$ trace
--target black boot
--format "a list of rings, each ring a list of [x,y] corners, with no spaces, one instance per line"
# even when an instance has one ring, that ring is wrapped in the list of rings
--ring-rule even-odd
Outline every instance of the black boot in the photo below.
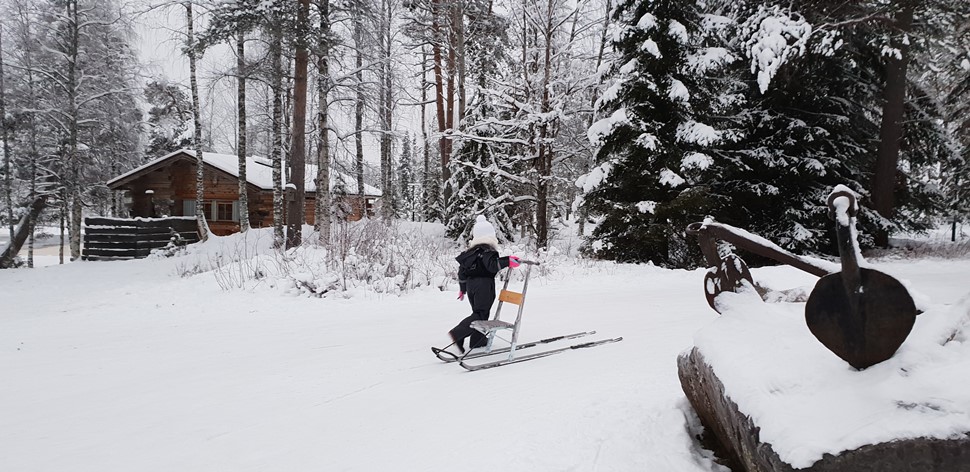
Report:
[[[474,336],[470,338],[470,349],[482,348],[487,346],[487,337],[483,335],[477,338],[477,340]]]
[[[449,335],[451,339],[452,339],[454,344],[457,348],[460,354],[464,354],[465,350],[463,346],[463,339],[457,339],[453,333],[449,331]]]

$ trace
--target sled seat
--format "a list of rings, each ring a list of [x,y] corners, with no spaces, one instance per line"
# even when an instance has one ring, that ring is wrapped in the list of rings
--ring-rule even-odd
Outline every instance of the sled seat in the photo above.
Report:
[[[514,324],[499,320],[489,320],[485,321],[478,320],[471,322],[471,327],[484,334],[502,329],[514,329],[515,325]]]

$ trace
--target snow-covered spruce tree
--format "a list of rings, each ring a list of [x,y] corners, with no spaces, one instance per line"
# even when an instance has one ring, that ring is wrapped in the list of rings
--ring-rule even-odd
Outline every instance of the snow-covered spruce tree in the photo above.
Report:
[[[420,216],[421,180],[419,171],[416,167],[415,152],[415,144],[409,133],[405,133],[402,143],[402,150],[396,172],[396,184],[394,188],[397,193],[397,197],[394,202],[396,206],[395,211],[397,216],[416,222]]]
[[[427,167],[427,171],[422,173],[422,192],[421,205],[424,221],[444,221],[443,196],[441,184],[441,167],[436,160]],[[429,153],[434,153],[438,149],[429,149]]]
[[[719,168],[732,164],[719,158],[718,147],[737,137],[729,120],[714,117],[730,108],[733,97],[731,83],[711,79],[718,68],[735,60],[727,50],[717,45],[717,32],[722,22],[702,16],[697,3],[672,0],[629,0],[618,4],[614,14],[617,27],[613,41],[617,57],[607,73],[611,85],[599,100],[601,120],[594,123],[588,134],[594,145],[600,145],[596,167],[577,182],[584,192],[582,205],[596,224],[584,248],[594,256],[622,261],[651,262],[664,266],[689,267],[701,261],[695,242],[687,239],[684,230],[689,223],[703,219],[715,206],[710,185]]]
[[[779,7],[750,2],[736,4],[731,16],[741,19],[732,34],[738,41],[731,46],[746,59],[735,64],[731,73],[748,80],[744,99],[738,102],[741,125],[746,131],[729,151],[735,163],[726,167],[710,190],[721,197],[711,213],[717,220],[749,229],[789,250],[798,253],[835,250],[828,233],[832,228],[825,205],[826,196],[835,185],[844,184],[863,195],[868,181],[867,167],[874,152],[873,137],[878,134],[878,127],[865,107],[875,99],[872,70],[864,52],[856,49],[865,42],[853,37],[858,33],[851,30],[840,33],[813,33],[813,25],[800,13]]]
[[[734,2],[732,16],[743,19],[735,37],[740,38],[739,50],[747,59],[743,65],[756,75],[743,106],[748,131],[736,149],[740,165],[734,167],[736,182],[751,182],[749,186],[738,186],[729,208],[714,215],[730,223],[755,227],[760,234],[795,252],[823,252],[837,254],[825,205],[826,194],[836,185],[845,184],[863,196],[863,208],[859,220],[862,247],[870,246],[880,228],[924,229],[929,210],[936,206],[932,183],[924,178],[946,147],[946,138],[935,117],[939,113],[923,101],[912,99],[906,104],[896,200],[897,208],[892,221],[873,211],[870,199],[883,103],[887,62],[893,54],[883,22],[867,18],[878,13],[872,5],[817,2],[785,2],[783,6],[752,2]],[[909,97],[919,97],[919,89],[911,82]]]

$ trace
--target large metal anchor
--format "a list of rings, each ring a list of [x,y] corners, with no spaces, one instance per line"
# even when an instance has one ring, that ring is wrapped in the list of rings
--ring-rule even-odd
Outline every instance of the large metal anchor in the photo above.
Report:
[[[860,253],[854,233],[857,208],[855,195],[847,191],[837,190],[828,197],[829,216],[835,220],[838,245],[842,264],[841,271],[821,277],[812,291],[805,308],[806,323],[814,336],[831,351],[854,367],[861,370],[892,357],[911,331],[917,315],[915,304],[907,289],[895,278],[876,270],[859,266]]]
[[[815,337],[831,351],[857,369],[862,369],[891,358],[912,329],[918,311],[908,290],[895,278],[876,270],[860,266],[861,255],[854,235],[855,219],[858,209],[855,195],[843,187],[831,192],[827,202],[830,217],[835,220],[841,266],[824,261],[795,255],[764,239],[738,228],[713,222],[695,223],[688,226],[687,233],[697,236],[703,254],[710,268],[703,281],[708,304],[717,311],[716,296],[726,291],[736,292],[746,285],[754,286],[750,271],[741,258],[732,253],[722,257],[717,252],[717,240],[730,243],[739,248],[797,268],[820,277],[806,303],[805,313],[807,325]]]

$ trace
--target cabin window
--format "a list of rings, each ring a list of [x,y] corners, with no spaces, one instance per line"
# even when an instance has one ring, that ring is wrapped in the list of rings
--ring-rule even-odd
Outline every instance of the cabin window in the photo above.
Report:
[[[368,198],[364,201],[366,201],[366,212],[368,216],[375,216],[375,199],[371,198]]]
[[[221,201],[216,203],[216,218],[213,220],[222,221],[234,221],[234,202],[225,202]]]
[[[183,200],[183,211],[182,216],[196,216],[196,204],[195,200]]]
[[[204,213],[208,221],[228,221],[239,222],[239,201],[204,201]],[[196,216],[196,204],[195,200],[183,200],[183,216]]]

